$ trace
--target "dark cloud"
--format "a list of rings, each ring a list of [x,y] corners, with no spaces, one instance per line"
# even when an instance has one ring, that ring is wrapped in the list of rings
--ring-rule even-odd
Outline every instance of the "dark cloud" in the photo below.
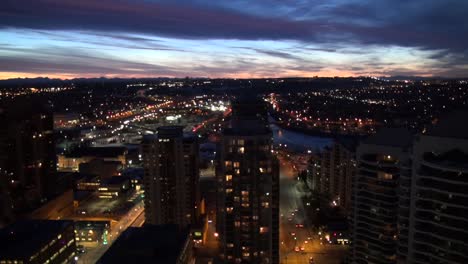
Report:
[[[176,5],[135,1],[119,1],[103,0],[99,1],[87,0],[77,1],[73,0],[7,0],[2,6],[0,26],[5,27],[14,27],[36,29],[59,30],[93,30],[119,32],[141,33],[162,36],[189,38],[211,38],[252,39],[294,39],[304,34],[310,35],[314,27],[319,27],[322,25],[308,22],[292,22],[288,20],[261,18],[235,12],[222,10],[203,9],[188,5]]]
[[[285,59],[294,60],[302,60],[302,59],[290,53],[276,50],[263,49],[246,47],[233,47],[236,48],[243,49],[253,51],[257,53],[264,54],[269,56],[274,57]]]
[[[312,16],[299,20],[293,17],[278,17],[270,13],[261,16],[257,16],[226,8],[214,8],[200,0],[196,6],[188,3],[178,5],[158,2],[113,0],[6,0],[2,5],[0,27],[12,27],[44,30],[85,30],[107,32],[97,34],[102,36],[131,41],[154,42],[149,38],[131,35],[137,33],[161,36],[202,39],[206,38],[253,39],[286,39],[325,42],[336,39],[343,41],[349,38],[368,44],[387,44],[437,49],[464,50],[468,39],[468,20],[464,12],[468,9],[468,1],[449,0],[445,1],[429,0],[404,1],[400,0],[368,1],[352,1],[347,4],[335,4],[317,19]],[[314,1],[297,1],[298,6],[314,5]],[[278,6],[278,2],[261,1],[264,5],[268,3]],[[238,1],[237,5],[244,5],[248,9],[248,3]]]
[[[214,2],[206,0],[187,1],[183,0],[166,1],[120,0],[4,0],[1,5],[0,14],[0,28],[28,29],[59,39],[64,37],[52,32],[55,30],[76,31],[94,35],[99,40],[79,40],[83,43],[97,44],[129,49],[183,51],[170,46],[152,37],[164,37],[194,39],[284,40],[293,40],[306,45],[296,48],[302,51],[335,52],[359,54],[366,54],[366,46],[397,46],[410,47],[434,52],[429,59],[440,61],[436,66],[444,69],[452,67],[458,71],[468,64],[467,48],[468,38],[468,1],[460,0],[379,0],[351,0],[347,1],[335,0],[267,0],[251,1],[239,0]],[[256,52],[270,56],[303,62],[293,51],[262,49],[251,49]],[[350,45],[356,48],[350,49],[342,48]]]

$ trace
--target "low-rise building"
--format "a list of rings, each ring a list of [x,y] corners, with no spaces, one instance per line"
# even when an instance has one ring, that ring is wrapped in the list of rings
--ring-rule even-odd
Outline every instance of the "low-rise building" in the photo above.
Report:
[[[90,162],[95,159],[101,159],[105,161],[119,161],[123,165],[127,165],[127,156],[128,152],[127,148],[120,146],[110,147],[95,147],[77,148],[68,152],[68,153],[58,155],[58,170],[63,171],[78,171],[80,164]]]
[[[110,199],[118,197],[120,197],[127,194],[127,193],[131,187],[130,181],[127,177],[116,176],[109,179],[102,181],[100,186],[98,190],[98,194],[99,198]]]

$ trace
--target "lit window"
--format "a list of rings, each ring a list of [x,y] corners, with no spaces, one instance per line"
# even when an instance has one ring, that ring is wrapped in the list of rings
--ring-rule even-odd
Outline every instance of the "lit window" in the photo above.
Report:
[[[260,227],[259,231],[261,235],[262,234],[269,232],[268,231],[268,227]]]
[[[232,179],[232,175],[226,175],[226,181],[231,181]]]
[[[240,162],[234,162],[234,168],[239,168],[240,166]]]
[[[233,192],[233,189],[232,188],[228,188],[227,190],[226,188],[226,193],[228,194]]]
[[[240,225],[240,221],[235,221],[235,227],[240,227],[241,223]]]
[[[228,243],[227,246],[229,248],[233,248],[234,246],[234,244],[232,243]]]
[[[232,207],[227,207],[226,210],[227,213],[231,213],[232,212],[234,208]]]
[[[239,147],[238,152],[243,154],[245,150],[245,148],[243,147]]]
[[[390,155],[384,155],[383,158],[383,160],[388,161],[393,161],[394,159],[395,158]]]
[[[265,208],[269,208],[269,203],[267,202],[262,202],[262,206]]]
[[[389,173],[381,172],[379,172],[378,175],[378,179],[383,180],[391,180],[393,179],[393,175]]]

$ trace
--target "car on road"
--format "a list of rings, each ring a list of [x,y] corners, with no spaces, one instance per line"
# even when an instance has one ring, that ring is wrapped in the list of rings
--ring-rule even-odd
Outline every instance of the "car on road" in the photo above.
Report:
[[[83,245],[78,245],[76,246],[77,254],[82,254],[86,252],[86,251]]]
[[[300,249],[297,245],[294,249],[295,252],[300,252]]]
[[[297,234],[295,232],[291,232],[290,234],[291,236],[295,236]]]
[[[314,264],[315,262],[313,257],[310,257],[309,260],[309,264]]]
[[[305,226],[302,224],[296,224],[296,228],[302,228]]]
[[[301,252],[305,251],[305,247],[303,246],[301,246],[300,249],[300,251],[303,251]]]

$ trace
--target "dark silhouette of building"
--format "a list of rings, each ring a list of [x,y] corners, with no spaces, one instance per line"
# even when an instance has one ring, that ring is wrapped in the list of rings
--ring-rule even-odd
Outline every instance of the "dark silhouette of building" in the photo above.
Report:
[[[137,263],[148,264],[152,263],[165,264],[178,264],[193,263],[193,242],[188,229],[181,229],[176,225],[145,225],[142,227],[130,227],[126,229],[106,252],[96,263],[100,264],[129,263]]]
[[[73,221],[56,220],[33,220],[23,221],[21,220],[0,230],[0,263],[70,263],[73,259],[76,253],[76,249],[74,227]]]
[[[158,128],[158,134],[147,136],[143,139],[142,148],[144,172],[145,206],[145,214],[147,223],[156,224],[178,224],[181,228],[193,223],[199,218],[199,205],[200,201],[199,186],[199,165],[198,142],[195,137],[188,136],[184,136],[183,127],[179,126],[167,126]]]
[[[232,103],[232,115],[229,124],[223,131],[217,169],[218,196],[217,203],[217,230],[219,234],[221,245],[221,258],[227,263],[279,263],[279,162],[272,153],[272,133],[268,125],[266,105],[258,99],[250,99],[242,98]]]
[[[52,114],[47,107],[37,102],[27,101],[19,101],[14,104],[9,105],[0,110],[0,189],[2,192],[0,195],[0,215],[0,222],[7,222],[11,221],[15,214],[21,213],[30,210],[34,208],[56,194],[56,161]]]

